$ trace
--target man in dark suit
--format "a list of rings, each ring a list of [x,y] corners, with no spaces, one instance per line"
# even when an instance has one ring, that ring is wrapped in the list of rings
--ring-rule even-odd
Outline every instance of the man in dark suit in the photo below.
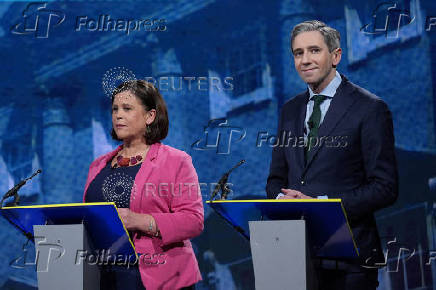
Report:
[[[320,289],[377,289],[377,270],[374,264],[384,260],[374,216],[374,212],[394,203],[398,195],[398,177],[395,154],[392,116],[385,102],[373,94],[349,81],[346,77],[335,70],[341,59],[340,36],[338,31],[317,20],[300,23],[295,26],[291,35],[291,48],[294,58],[295,67],[303,81],[309,85],[307,90],[291,99],[283,105],[278,126],[278,133],[287,135],[285,144],[280,144],[273,149],[270,170],[266,188],[268,198],[340,198],[346,211],[353,235],[360,252],[359,259],[329,263],[321,261],[317,271]]]

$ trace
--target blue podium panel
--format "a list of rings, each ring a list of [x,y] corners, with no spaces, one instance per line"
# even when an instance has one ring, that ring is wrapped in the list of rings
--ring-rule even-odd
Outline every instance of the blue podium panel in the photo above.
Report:
[[[124,225],[118,214],[116,207],[114,203],[98,202],[100,203],[86,203],[58,204],[27,206],[7,207],[1,209],[2,215],[21,231],[28,233],[34,236],[33,229],[33,225],[55,225],[84,224],[92,243],[94,249],[107,251],[106,254],[110,253],[111,257],[115,259],[119,254],[123,257],[129,257],[129,260],[134,261],[137,257],[134,246]]]
[[[327,199],[323,200],[317,199],[286,199],[284,200],[226,200],[208,201],[207,203],[213,208],[246,237],[249,237],[248,221],[275,220],[294,220],[303,219],[306,221],[307,231],[311,249],[316,256],[327,258],[353,258],[358,257],[359,253],[353,238],[352,233],[347,220],[346,214],[340,199]]]

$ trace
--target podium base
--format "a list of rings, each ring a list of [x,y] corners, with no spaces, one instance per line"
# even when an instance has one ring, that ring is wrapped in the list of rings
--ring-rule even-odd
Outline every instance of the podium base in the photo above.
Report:
[[[310,290],[317,289],[317,283],[314,268],[311,262],[309,250],[307,246],[306,227],[304,220],[278,220],[274,221],[249,221],[250,237],[250,241],[255,278],[255,285],[257,290],[293,289],[300,290]]]
[[[34,225],[35,246],[36,250],[38,287],[39,290],[57,290],[61,289],[78,290],[91,290],[100,289],[100,274],[97,265],[93,265],[87,262],[83,257],[84,253],[92,253],[90,243],[83,224],[76,224],[72,225]]]

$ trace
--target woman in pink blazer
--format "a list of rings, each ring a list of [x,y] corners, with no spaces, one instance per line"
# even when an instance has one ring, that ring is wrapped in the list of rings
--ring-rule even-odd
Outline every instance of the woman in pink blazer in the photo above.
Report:
[[[117,140],[122,140],[123,144],[111,152],[99,157],[91,163],[84,193],[84,202],[112,201],[116,203],[121,217],[133,240],[136,250],[140,254],[139,265],[127,267],[120,265],[102,269],[101,289],[148,289],[194,289],[194,284],[201,280],[201,274],[189,239],[199,235],[203,231],[204,213],[197,175],[189,155],[184,152],[160,143],[168,134],[168,119],[166,105],[158,90],[150,83],[140,80],[126,82],[119,86],[112,95],[112,136]]]

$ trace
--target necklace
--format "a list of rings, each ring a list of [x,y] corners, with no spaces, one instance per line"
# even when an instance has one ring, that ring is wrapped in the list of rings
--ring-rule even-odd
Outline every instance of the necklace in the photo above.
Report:
[[[116,160],[116,166],[114,167],[126,167],[131,165],[135,165],[143,159],[141,155],[137,155],[133,157],[124,157],[121,155],[119,155]]]
[[[143,154],[147,154],[150,148],[150,146],[148,146],[145,151],[135,156],[131,157],[125,157],[122,155],[121,154],[116,157],[116,162],[113,167],[113,168],[122,167],[127,167],[131,165],[135,165],[142,161],[143,159]]]

